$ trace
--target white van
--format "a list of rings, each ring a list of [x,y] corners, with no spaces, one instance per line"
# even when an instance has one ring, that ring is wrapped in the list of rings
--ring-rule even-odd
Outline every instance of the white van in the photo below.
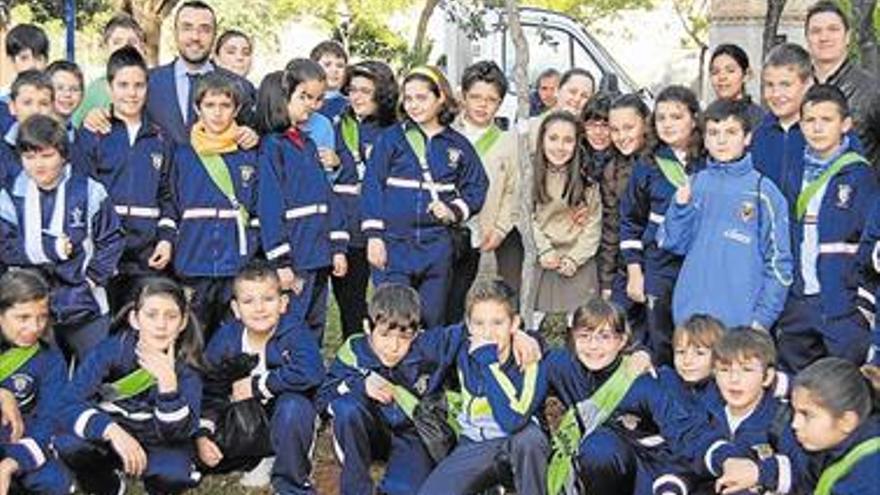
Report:
[[[563,14],[533,7],[520,7],[521,23],[526,36],[529,49],[529,63],[528,74],[530,86],[534,85],[537,76],[547,68],[554,68],[562,72],[574,67],[584,68],[592,73],[601,88],[620,93],[640,92],[647,101],[651,96],[645,88],[639,88],[591,34],[577,21]],[[512,82],[515,59],[515,50],[506,20],[506,11],[502,8],[486,9],[483,19],[486,35],[474,40],[469,39],[466,32],[444,12],[443,42],[438,44],[446,56],[447,73],[454,85],[459,81],[464,68],[478,60],[495,60]],[[498,115],[509,119],[514,116],[516,103],[515,86],[511,84],[511,89]]]

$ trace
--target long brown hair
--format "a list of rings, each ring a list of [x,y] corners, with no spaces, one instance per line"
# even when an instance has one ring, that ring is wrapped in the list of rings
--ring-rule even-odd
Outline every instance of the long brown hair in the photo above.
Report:
[[[548,166],[544,148],[544,137],[551,124],[558,122],[566,122],[572,125],[575,130],[575,150],[567,166],[567,178],[562,197],[572,208],[583,201],[585,185],[580,173],[580,167],[584,154],[582,147],[583,135],[582,125],[576,116],[566,111],[554,111],[547,116],[540,125],[534,162],[534,179],[533,190],[535,204],[546,204],[552,200],[546,186]]]

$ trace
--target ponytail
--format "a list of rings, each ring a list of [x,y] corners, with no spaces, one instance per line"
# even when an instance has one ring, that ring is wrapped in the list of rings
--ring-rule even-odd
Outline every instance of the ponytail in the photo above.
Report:
[[[807,367],[796,376],[794,383],[794,388],[804,388],[811,394],[812,399],[824,408],[829,410],[835,417],[839,417],[848,411],[855,412],[863,422],[876,408],[877,384],[877,373],[873,371],[865,373],[852,363],[844,359],[833,357],[827,357],[819,360]]]

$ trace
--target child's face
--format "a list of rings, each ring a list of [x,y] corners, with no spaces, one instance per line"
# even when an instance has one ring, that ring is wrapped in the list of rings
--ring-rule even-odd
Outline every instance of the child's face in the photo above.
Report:
[[[683,339],[685,341],[674,344],[674,366],[679,376],[687,383],[698,383],[710,377],[712,372],[712,349],[687,340]]]
[[[491,299],[474,303],[467,317],[467,326],[472,340],[477,341],[494,343],[501,349],[509,348],[513,333],[518,329],[520,321],[518,315],[512,314],[510,308],[505,304]]]
[[[686,150],[690,141],[691,136],[696,125],[695,119],[684,103],[677,101],[664,101],[657,104],[655,111],[655,125],[658,136],[661,141],[674,149],[681,150]]]
[[[234,99],[230,96],[224,93],[210,91],[203,96],[198,106],[198,111],[199,117],[209,132],[215,134],[220,134],[226,131],[233,123],[238,110]]]
[[[764,390],[772,384],[774,376],[773,370],[765,367],[758,358],[753,357],[746,359],[737,359],[730,362],[716,362],[714,368],[717,385],[727,405],[734,414],[740,415],[751,411],[760,401],[764,394]]]
[[[252,50],[251,45],[246,38],[235,36],[226,40],[220,49],[217,57],[217,61],[220,66],[242,77],[246,77],[251,68],[252,62]]]
[[[744,154],[746,149],[749,144],[751,136],[750,134],[746,134],[742,125],[739,121],[732,117],[729,117],[721,121],[707,121],[706,126],[706,131],[704,140],[706,148],[713,159],[719,162],[728,162],[740,159]]]
[[[83,97],[83,88],[80,80],[73,73],[64,71],[58,71],[52,77],[52,82],[54,90],[54,111],[60,118],[67,119],[72,115],[81,102]]]
[[[140,118],[142,112],[146,101],[147,85],[147,74],[140,67],[132,66],[121,68],[117,71],[110,86],[110,94],[114,112],[118,114],[122,117],[133,118]]]
[[[825,158],[834,153],[841,144],[842,136],[850,130],[852,122],[850,117],[843,117],[837,105],[832,102],[816,102],[804,104],[801,122],[801,127],[808,145],[820,157]]]
[[[105,42],[109,54],[111,54],[120,48],[129,45],[135,48],[143,54],[144,52],[144,45],[143,41],[136,31],[125,27],[118,27],[109,33],[109,34]]]
[[[296,126],[304,124],[310,118],[311,114],[318,110],[322,106],[325,87],[324,81],[314,80],[301,82],[290,96],[287,107],[288,115],[292,125]]]
[[[140,308],[132,310],[129,316],[129,321],[132,327],[139,331],[139,339],[142,346],[162,352],[166,352],[170,346],[174,343],[187,324],[187,320],[180,307],[173,298],[167,295],[158,294],[145,297]]]
[[[842,418],[834,416],[831,411],[824,407],[813,398],[813,394],[808,390],[802,387],[796,387],[792,393],[792,402],[793,412],[792,427],[798,440],[807,451],[820,451],[832,448],[840,444],[848,435],[852,431],[847,426],[846,421]]]
[[[386,324],[377,324],[373,329],[368,332],[368,337],[371,348],[384,366],[391,368],[399,364],[409,351],[416,336],[415,329],[409,329],[403,330],[396,328],[390,330]]]
[[[318,63],[325,71],[327,79],[327,87],[332,90],[338,90],[342,85],[344,78],[346,66],[346,62],[343,58],[330,54],[324,54],[319,58]]]
[[[821,63],[835,63],[842,60],[846,57],[849,43],[849,33],[842,21],[834,12],[823,12],[812,16],[806,30],[806,38],[808,49],[812,58]]]
[[[420,79],[412,79],[403,86],[403,103],[404,109],[408,116],[417,124],[427,124],[437,120],[439,114],[445,102],[445,97],[435,95],[429,83]]]
[[[635,109],[625,107],[611,110],[609,114],[610,137],[614,145],[621,154],[625,156],[630,156],[637,152],[643,147],[645,140],[645,121]]]
[[[627,343],[623,335],[616,332],[608,326],[604,326],[597,329],[576,328],[571,331],[576,353],[579,360],[586,368],[592,371],[599,371],[607,367],[614,362]]]
[[[38,187],[44,190],[51,190],[58,184],[65,163],[64,159],[57,149],[52,147],[47,147],[42,149],[26,151],[21,154],[22,164],[25,173],[36,183]]]
[[[20,73],[29,70],[44,70],[47,64],[46,57],[36,55],[29,49],[24,49],[15,56],[12,60],[15,73]]]
[[[557,95],[557,107],[561,110],[565,110],[570,112],[575,115],[579,115],[587,102],[592,95],[594,90],[592,81],[584,75],[577,75],[569,78],[563,86],[560,86]]]
[[[810,85],[810,79],[802,80],[795,66],[790,65],[786,66],[766,66],[762,74],[762,89],[764,97],[771,111],[776,117],[785,122],[796,120],[800,112],[800,107],[806,92]]]
[[[572,123],[560,120],[549,123],[545,131],[543,139],[543,147],[545,156],[548,162],[554,166],[559,167],[565,166],[573,157],[577,144],[576,131],[575,127]]]
[[[15,116],[18,122],[24,122],[29,117],[36,114],[43,115],[52,115],[53,109],[53,98],[52,91],[48,89],[43,89],[30,85],[25,85],[20,88],[15,100],[11,100],[9,105],[10,113]]]
[[[585,133],[588,143],[592,150],[597,151],[604,151],[611,146],[611,136],[609,124],[607,120],[594,119],[585,122],[584,127]]]
[[[18,347],[29,347],[37,343],[48,325],[50,316],[49,299],[45,298],[16,304],[0,313],[0,326],[4,339],[11,344]]]
[[[351,79],[349,86],[349,102],[354,113],[359,117],[363,118],[373,115],[378,109],[375,98],[375,93],[376,89],[375,84],[372,80],[366,77],[356,76]]]
[[[484,81],[476,81],[464,94],[464,105],[465,115],[470,122],[480,127],[484,127],[491,124],[501,103],[502,99],[495,85]]]
[[[231,304],[234,315],[238,318],[249,331],[263,334],[271,332],[275,329],[282,316],[286,310],[289,298],[281,292],[281,288],[276,280],[269,278],[255,280],[241,280],[236,282],[234,290],[235,296]]]
[[[735,100],[742,97],[743,87],[747,75],[742,69],[736,61],[729,55],[723,54],[716,57],[712,62],[710,68],[710,80],[714,90],[718,99]]]

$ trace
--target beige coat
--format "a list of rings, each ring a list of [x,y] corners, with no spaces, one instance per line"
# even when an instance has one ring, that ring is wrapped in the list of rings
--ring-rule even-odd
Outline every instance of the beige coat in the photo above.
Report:
[[[585,189],[584,200],[589,212],[585,223],[581,226],[572,220],[573,210],[561,196],[566,178],[565,174],[552,172],[547,175],[549,195],[553,198],[546,204],[536,204],[533,216],[533,230],[539,259],[543,256],[554,254],[561,258],[569,258],[579,267],[595,256],[598,250],[602,231],[602,205],[598,186],[594,185]]]

